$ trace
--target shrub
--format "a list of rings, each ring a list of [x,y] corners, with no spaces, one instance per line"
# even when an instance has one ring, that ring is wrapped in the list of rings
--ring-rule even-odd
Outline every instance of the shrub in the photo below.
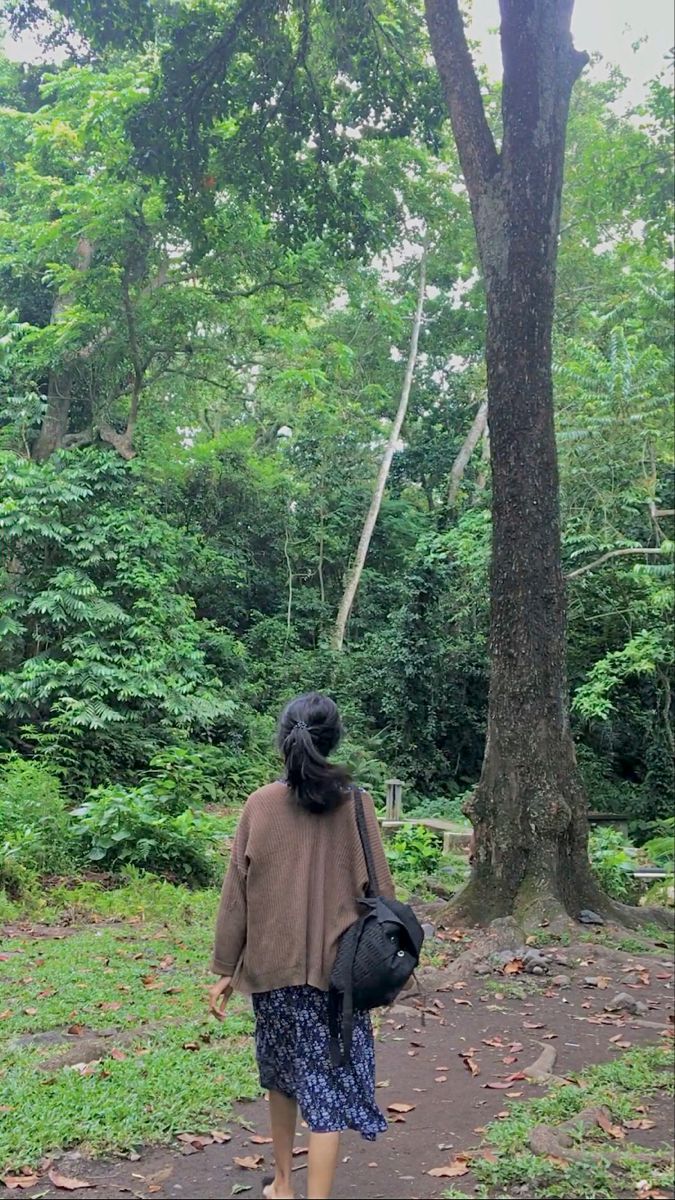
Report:
[[[631,845],[626,843],[620,831],[609,827],[603,827],[592,832],[589,839],[589,852],[592,868],[603,890],[611,897],[620,901],[629,902],[635,899],[636,887],[628,870],[634,865],[637,849]]]
[[[434,872],[438,866],[442,855],[441,841],[428,829],[422,825],[410,824],[400,828],[392,838],[385,843],[386,854],[393,874],[409,882],[416,878],[428,876]]]
[[[219,870],[219,857],[216,850],[214,824],[206,815],[196,814],[189,808],[179,813],[167,812],[162,801],[147,784],[137,788],[107,787],[92,792],[87,802],[73,812],[76,833],[79,838],[85,858],[99,867],[115,871],[131,866],[193,884],[205,884],[213,881]]]
[[[0,760],[0,883],[5,882],[13,893],[20,892],[29,876],[44,873],[58,873],[71,870],[76,862],[78,849],[66,803],[59,781],[54,774],[38,763],[9,753]]]

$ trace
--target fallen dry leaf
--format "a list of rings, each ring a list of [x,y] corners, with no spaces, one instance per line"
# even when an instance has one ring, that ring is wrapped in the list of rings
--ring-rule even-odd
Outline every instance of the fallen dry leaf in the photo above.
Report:
[[[647,1118],[637,1118],[624,1121],[624,1125],[626,1129],[647,1130],[656,1127],[656,1122]]]
[[[213,1130],[211,1136],[215,1144],[224,1144],[230,1142],[232,1134],[227,1131]]]
[[[482,1039],[483,1044],[490,1047],[497,1048],[504,1048],[504,1044],[499,1036],[494,1038]]]
[[[390,1086],[390,1080],[383,1080],[376,1083],[376,1088],[386,1088]]]
[[[511,975],[521,973],[523,970],[523,960],[516,958],[506,963],[503,968],[503,973],[506,975]]]
[[[440,1075],[435,1078],[435,1082],[440,1084],[441,1083],[446,1083],[447,1081],[447,1076],[445,1075]]]
[[[250,1156],[236,1157],[233,1160],[235,1165],[246,1170],[257,1170],[264,1160],[261,1155]]]
[[[94,1183],[63,1175],[57,1169],[51,1169],[48,1174],[49,1179],[54,1187],[69,1191],[73,1191],[81,1189],[87,1189],[95,1186]]]
[[[544,1024],[539,1022],[533,1022],[525,1020],[523,1023],[523,1028],[535,1030],[544,1028]]]
[[[522,1091],[508,1091],[505,1095],[509,1098],[518,1098],[522,1097],[523,1093]]]
[[[461,997],[453,997],[454,1003],[457,1005],[473,1007],[472,1002],[465,998]]]
[[[392,1112],[398,1114],[407,1114],[415,1109],[415,1105],[398,1102],[394,1102],[387,1106],[389,1112]]]
[[[24,1015],[32,1016],[36,1015],[38,1011],[36,1007],[27,1007],[23,1009]]]
[[[511,1088],[511,1083],[506,1081],[491,1081],[483,1084],[482,1086],[485,1088],[495,1090],[505,1090]]]
[[[625,1131],[619,1126],[614,1124],[602,1111],[597,1117],[597,1123],[599,1127],[613,1139],[618,1140],[625,1138]]]
[[[0,1180],[8,1190],[23,1189],[34,1187],[39,1181],[39,1177],[33,1173],[29,1175],[6,1175],[0,1178]]]
[[[127,1056],[125,1052],[117,1048],[113,1048],[110,1053],[110,1057],[116,1061],[122,1061],[126,1060]]]
[[[469,1172],[469,1167],[465,1160],[455,1159],[452,1163],[442,1166],[430,1169],[427,1173],[429,1176],[437,1178],[450,1178],[462,1176]]]
[[[294,1147],[292,1151],[292,1157],[298,1157],[303,1156],[308,1154],[308,1147]]]
[[[506,1065],[511,1065],[517,1062],[517,1055],[507,1055],[502,1058],[502,1062]]]
[[[256,1134],[250,1135],[249,1141],[254,1145],[265,1145],[273,1143],[273,1138]]]
[[[81,1024],[73,1024],[67,1028],[67,1033],[72,1036],[82,1036],[85,1031],[85,1026]]]
[[[554,1155],[546,1155],[546,1161],[551,1165],[558,1169],[566,1169],[569,1165],[567,1160]]]

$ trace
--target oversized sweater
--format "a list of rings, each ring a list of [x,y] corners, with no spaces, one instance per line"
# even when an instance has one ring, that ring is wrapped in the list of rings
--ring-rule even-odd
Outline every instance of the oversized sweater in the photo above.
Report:
[[[216,974],[233,977],[233,985],[244,993],[256,993],[294,985],[309,985],[327,991],[339,938],[360,913],[358,899],[363,896],[367,882],[367,870],[356,823],[353,797],[328,814],[311,814],[299,806],[284,783],[276,782],[259,789],[247,799],[236,832],[229,867],[224,880],[217,918],[213,969]],[[377,875],[378,893],[393,898],[394,888],[384,852],[372,799],[364,793],[363,804]]]

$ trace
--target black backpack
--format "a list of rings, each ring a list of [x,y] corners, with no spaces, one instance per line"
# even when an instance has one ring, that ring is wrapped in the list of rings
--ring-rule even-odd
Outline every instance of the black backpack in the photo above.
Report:
[[[334,1067],[345,1065],[349,1060],[351,1050],[354,1012],[367,1010],[391,1004],[413,974],[418,964],[425,934],[411,907],[396,900],[387,899],[378,894],[378,884],[366,825],[361,792],[355,788],[354,799],[355,816],[368,872],[368,884],[365,896],[359,902],[365,911],[341,936],[330,980],[329,997],[329,1025],[331,1062]]]

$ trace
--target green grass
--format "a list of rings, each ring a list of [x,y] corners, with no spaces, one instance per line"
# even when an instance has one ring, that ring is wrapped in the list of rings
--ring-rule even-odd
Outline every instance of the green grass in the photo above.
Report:
[[[603,929],[598,929],[593,932],[585,932],[580,934],[580,941],[604,945],[636,956],[647,955],[662,957],[670,950],[672,953],[675,943],[673,931],[650,925],[635,934],[619,934]]]
[[[485,980],[483,985],[486,991],[493,994],[506,996],[518,999],[523,999],[528,995],[538,991],[542,983],[546,983],[546,977],[537,977],[525,975],[517,979],[501,976],[497,979],[491,979]]]
[[[581,1196],[593,1196],[594,1200],[612,1200],[647,1174],[656,1186],[672,1186],[672,1168],[666,1172],[655,1160],[653,1165],[637,1159],[628,1146],[613,1167],[599,1155],[598,1163],[586,1165],[572,1164],[564,1168],[539,1157],[525,1149],[531,1129],[538,1124],[555,1126],[571,1119],[583,1109],[598,1104],[605,1105],[617,1123],[635,1117],[637,1105],[660,1092],[672,1093],[672,1046],[660,1045],[633,1049],[610,1062],[589,1069],[578,1083],[556,1089],[543,1098],[515,1104],[505,1119],[493,1122],[486,1131],[485,1140],[497,1155],[495,1163],[476,1158],[473,1169],[480,1186],[475,1195],[503,1195],[505,1190],[529,1184],[529,1194],[538,1198]],[[598,1129],[591,1139],[593,1149],[600,1152],[608,1137]],[[664,1128],[663,1139],[665,1144],[668,1131]]]
[[[235,1001],[223,1027],[206,1015],[205,998],[217,892],[192,892],[157,881],[139,880],[125,887],[106,892],[87,884],[72,890],[60,889],[45,902],[41,917],[53,922],[74,914],[99,920],[63,937],[35,939],[19,936],[2,940],[7,960],[0,962],[0,1008],[1,1020],[0,1087],[11,1108],[0,1123],[0,1169],[34,1165],[46,1154],[78,1145],[93,1153],[127,1151],[141,1144],[164,1142],[180,1131],[201,1132],[225,1122],[233,1100],[258,1094],[250,1037],[251,1020],[246,1006]],[[88,1031],[116,1030],[105,1042],[102,1057],[87,1074],[59,1063],[43,1068],[64,1050],[86,1044]],[[18,1041],[29,1034],[64,1031],[73,1026],[84,1026],[87,1033],[51,1043]],[[125,1057],[111,1057],[113,1049]]]

